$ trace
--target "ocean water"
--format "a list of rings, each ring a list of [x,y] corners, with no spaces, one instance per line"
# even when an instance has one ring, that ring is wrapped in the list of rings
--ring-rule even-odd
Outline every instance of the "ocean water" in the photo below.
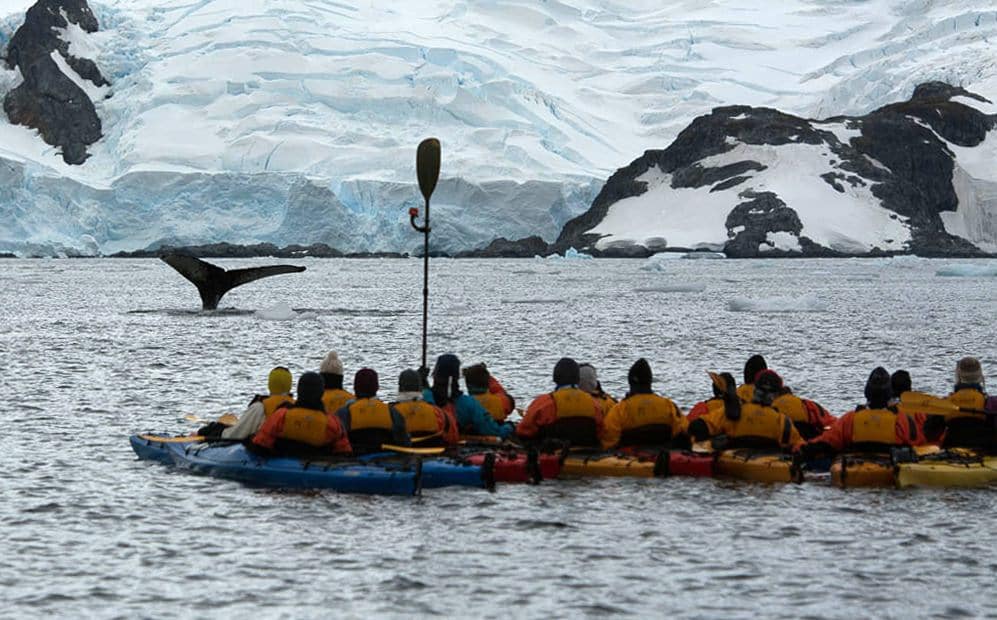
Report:
[[[840,490],[816,483],[783,486],[691,479],[546,481],[538,486],[501,485],[494,493],[467,489],[426,490],[420,498],[384,498],[265,490],[186,474],[135,459],[126,437],[135,431],[189,432],[188,414],[206,417],[241,411],[274,365],[287,365],[295,375],[316,368],[329,348],[338,350],[349,374],[366,365],[381,372],[382,394],[390,397],[400,370],[420,364],[421,262],[417,260],[305,260],[307,272],[259,281],[229,293],[218,312],[201,313],[195,288],[158,260],[8,260],[0,262],[0,379],[8,404],[2,442],[0,617],[343,617],[443,615],[461,617],[639,616],[652,617],[803,617],[994,616],[997,530],[989,524],[997,502],[994,490]],[[648,272],[643,261],[435,260],[431,267],[430,357],[453,350],[467,363],[483,361],[522,403],[551,388],[551,368],[563,354],[594,363],[608,392],[622,394],[629,365],[641,355],[651,361],[657,389],[687,408],[711,392],[706,370],[739,372],[747,356],[761,352],[795,390],[840,414],[860,402],[865,378],[875,365],[909,369],[919,390],[946,392],[958,357],[975,354],[991,374],[997,373],[997,283],[987,261],[878,260],[668,261]],[[229,268],[277,261],[217,261]]]

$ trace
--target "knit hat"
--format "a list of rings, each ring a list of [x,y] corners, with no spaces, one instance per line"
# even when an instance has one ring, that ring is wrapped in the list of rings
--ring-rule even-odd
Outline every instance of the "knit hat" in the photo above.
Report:
[[[908,371],[904,370],[896,370],[891,376],[891,390],[893,395],[897,397],[906,392],[912,391],[912,380]]]
[[[363,368],[356,372],[354,380],[354,393],[359,398],[370,398],[376,395],[379,388],[378,377],[377,373],[373,370],[369,368]]]
[[[286,367],[276,367],[270,371],[268,378],[268,389],[270,394],[287,394],[291,392],[292,385],[293,381],[291,373]]]
[[[326,356],[321,364],[319,371],[324,374],[334,374],[342,376],[343,374],[343,365],[336,351],[330,351]]]
[[[579,381],[579,366],[576,361],[570,358],[564,357],[559,360],[554,367],[553,376],[554,383],[558,385],[578,385]]]
[[[744,384],[753,384],[759,372],[768,368],[767,364],[763,356],[759,355],[752,355],[747,361],[744,368]]]
[[[444,354],[437,358],[436,364],[433,372],[434,376],[455,378],[459,377],[460,367],[460,360],[456,355],[450,354]]]
[[[653,379],[651,368],[646,359],[640,358],[630,368],[628,374],[628,383],[632,386],[650,387]]]
[[[299,379],[297,386],[297,406],[310,409],[324,410],[322,399],[324,391],[324,382],[322,378],[318,373],[312,372],[305,372]]]
[[[893,396],[890,373],[881,367],[877,367],[870,374],[865,387],[864,392],[869,408],[882,408],[888,405],[889,401]]]
[[[463,373],[469,394],[482,394],[488,391],[489,380],[490,374],[484,364],[477,364],[463,368]]]
[[[754,391],[753,402],[764,405],[770,405],[775,398],[782,392],[783,386],[783,382],[780,376],[774,371],[767,369],[763,369],[758,373],[754,379]]]
[[[579,365],[579,388],[584,391],[590,394],[596,394],[599,390],[599,384],[596,369],[590,364],[584,363]]]
[[[406,369],[399,375],[398,392],[421,392],[422,388],[422,383],[420,375],[416,370],[410,369]]]
[[[973,384],[984,385],[984,376],[980,362],[976,358],[970,357],[964,357],[958,363],[956,369],[956,384],[970,385]]]

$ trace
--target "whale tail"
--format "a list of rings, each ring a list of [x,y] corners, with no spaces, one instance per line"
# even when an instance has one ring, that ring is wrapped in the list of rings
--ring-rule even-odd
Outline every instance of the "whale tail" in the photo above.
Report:
[[[216,310],[220,301],[228,291],[238,286],[269,276],[306,271],[304,266],[278,265],[227,270],[194,257],[176,254],[170,254],[159,257],[197,287],[202,301],[202,310]]]

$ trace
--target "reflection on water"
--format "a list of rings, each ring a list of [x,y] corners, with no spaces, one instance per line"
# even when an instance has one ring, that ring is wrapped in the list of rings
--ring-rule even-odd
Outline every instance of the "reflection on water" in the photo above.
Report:
[[[819,478],[802,485],[766,486],[719,480],[568,480],[532,486],[500,486],[495,494],[465,489],[430,490],[418,499],[268,491],[180,473],[134,459],[126,438],[134,431],[190,429],[183,416],[205,417],[242,409],[275,364],[287,364],[296,375],[316,368],[328,349],[338,349],[349,374],[362,366],[377,368],[386,394],[403,366],[419,366],[421,334],[421,262],[307,260],[308,272],[239,287],[225,298],[233,309],[204,313],[188,283],[157,261],[5,261],[0,323],[0,375],[8,398],[0,491],[0,530],[5,544],[0,579],[4,616],[118,617],[447,615],[485,617],[621,615],[699,617],[981,616],[992,612],[997,532],[986,525],[997,498],[993,490],[838,491]],[[746,356],[761,351],[797,391],[840,413],[861,399],[862,386],[871,366],[907,367],[920,390],[945,391],[956,357],[973,352],[997,373],[992,344],[997,278],[936,277],[945,261],[799,261],[672,261],[660,272],[641,271],[642,261],[579,261],[550,270],[540,261],[437,261],[431,266],[430,356],[453,349],[467,362],[484,361],[521,401],[550,389],[550,368],[564,354],[595,363],[606,390],[620,395],[632,360],[646,355],[655,370],[656,387],[687,407],[711,392],[705,368],[739,372]],[[322,321],[257,321],[255,311],[282,303]],[[809,295],[825,306],[821,313],[765,311],[781,298],[800,300]],[[753,300],[760,307],[728,311],[731,300]],[[253,261],[222,261],[226,267],[249,266]],[[691,290],[662,295],[678,282]]]

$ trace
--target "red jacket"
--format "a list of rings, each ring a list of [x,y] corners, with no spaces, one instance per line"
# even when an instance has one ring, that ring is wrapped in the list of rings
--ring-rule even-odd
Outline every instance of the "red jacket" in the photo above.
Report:
[[[273,449],[275,442],[279,439],[284,437],[285,418],[289,410],[285,408],[281,408],[267,418],[262,426],[253,439],[253,444],[269,449]],[[352,453],[352,448],[345,432],[337,416],[325,414],[326,422],[323,445],[329,445],[331,453]]]

